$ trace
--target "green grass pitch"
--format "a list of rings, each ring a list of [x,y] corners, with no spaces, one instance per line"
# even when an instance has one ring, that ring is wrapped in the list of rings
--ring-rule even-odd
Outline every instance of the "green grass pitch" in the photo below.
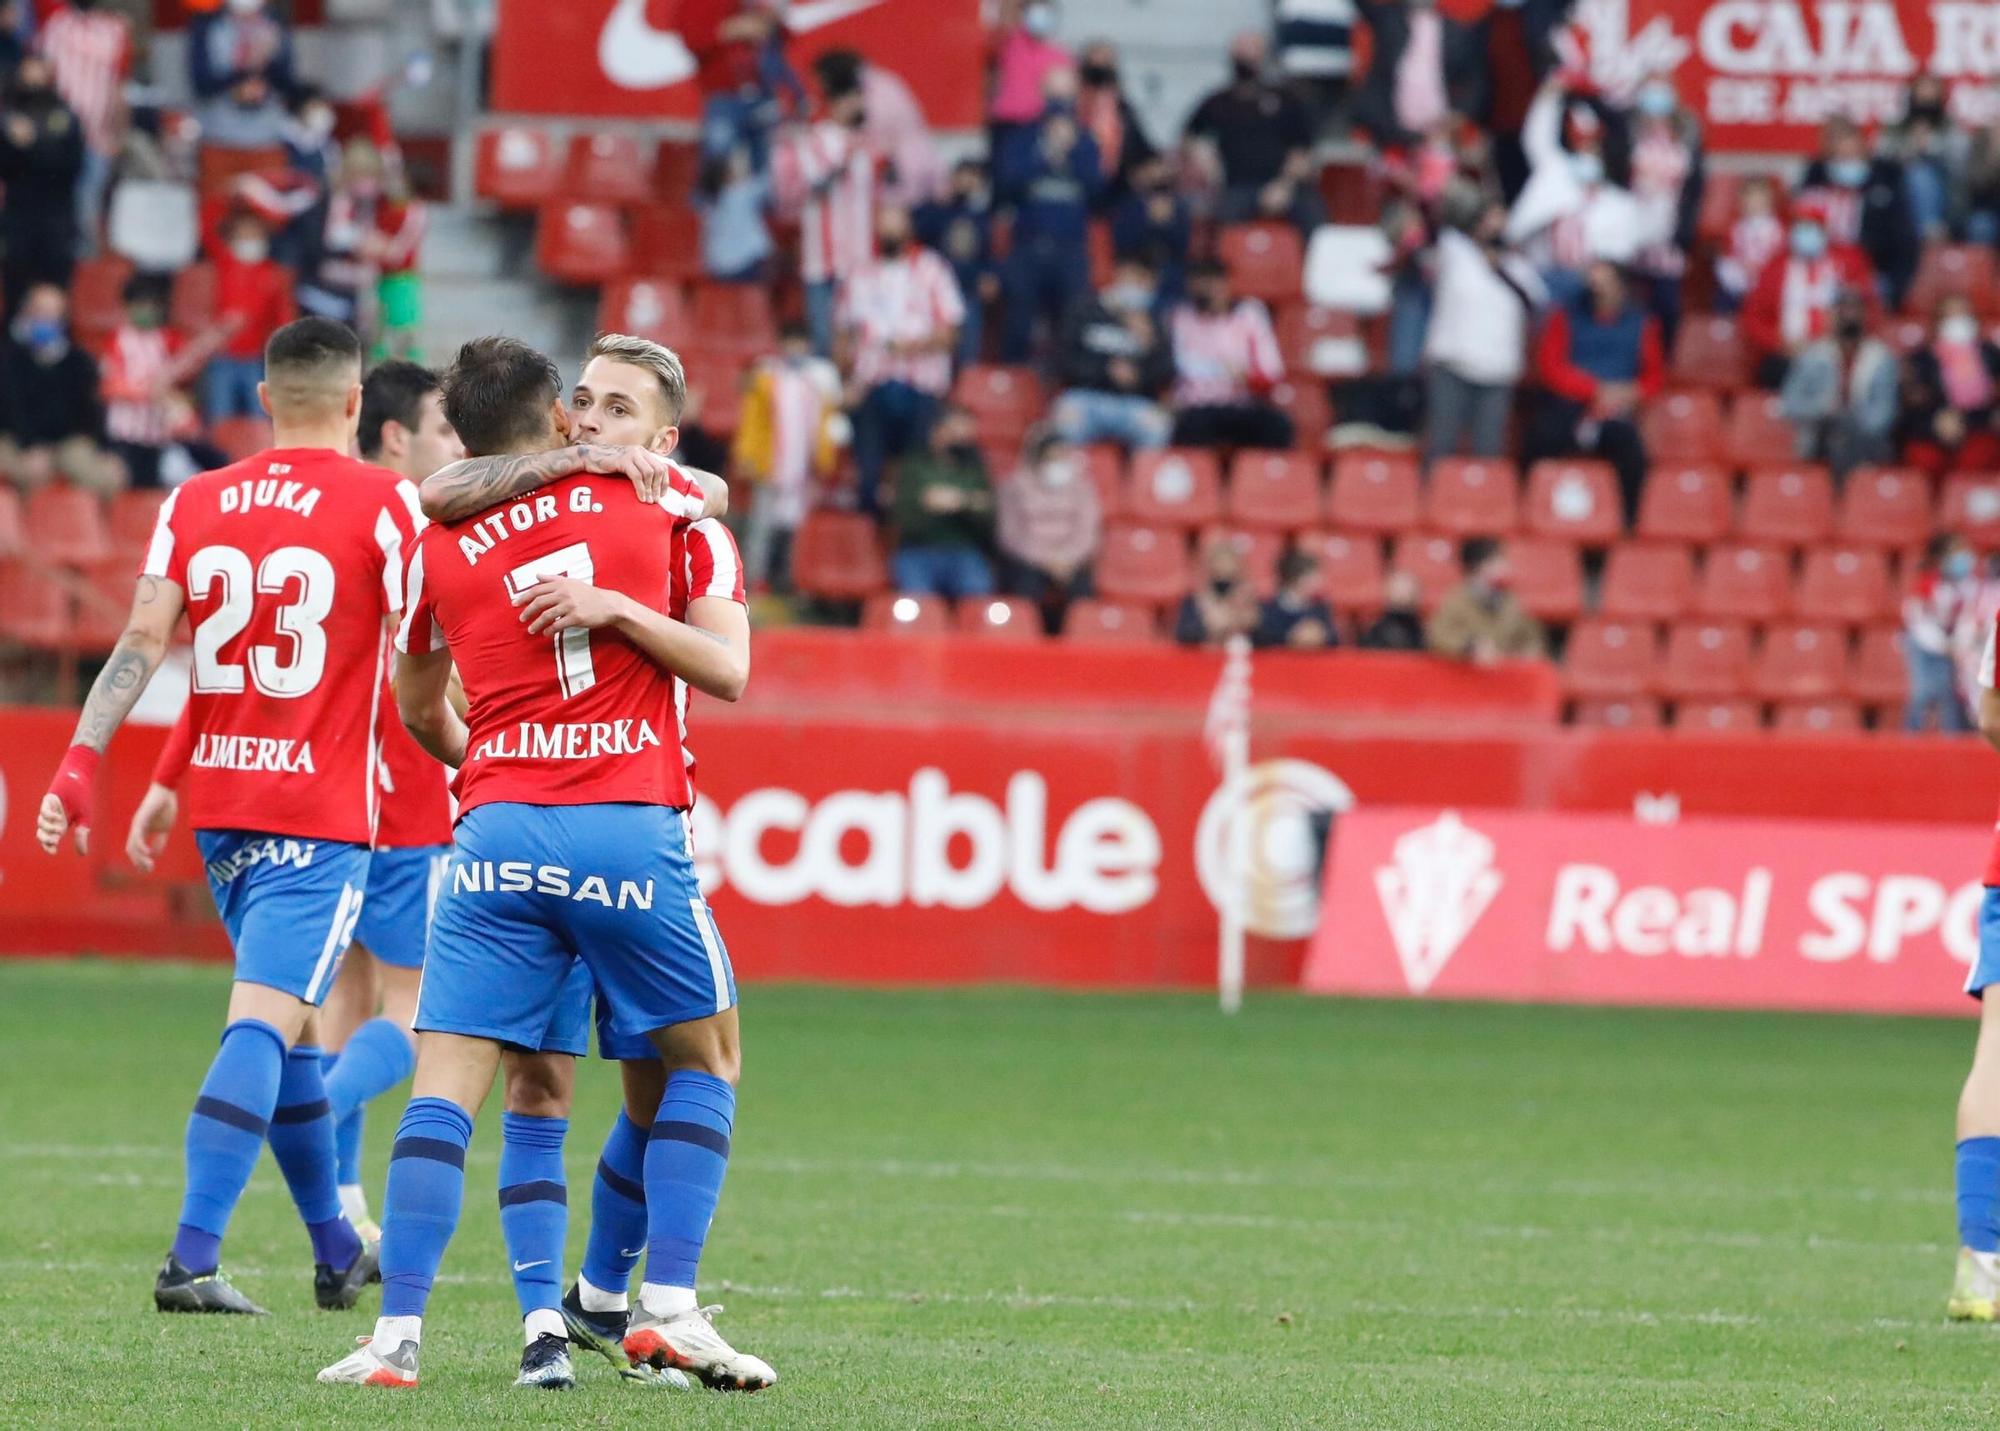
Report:
[[[1226,1022],[1203,997],[748,988],[746,1068],[733,1166],[705,1263],[704,1299],[726,1303],[725,1331],[781,1369],[781,1385],[753,1398],[651,1392],[620,1383],[597,1361],[570,1397],[511,1391],[519,1329],[496,1225],[497,1118],[488,1110],[469,1161],[467,1211],[430,1312],[421,1389],[406,1395],[314,1386],[312,1376],[372,1324],[378,1293],[344,1316],[312,1310],[306,1245],[273,1165],[261,1164],[224,1252],[240,1284],[275,1313],[257,1322],[158,1316],[148,1293],[178,1207],[181,1126],[221,1020],[224,969],[97,963],[0,965],[0,1424],[507,1424],[741,1426],[1960,1427],[1987,1421],[2000,1387],[2000,1331],[1942,1323],[1953,1250],[1950,1118],[1972,1028],[1950,1022],[1348,1003],[1266,995]],[[586,1064],[570,1153],[573,1267],[588,1214],[587,1179],[615,1097],[607,1070]],[[367,1167],[376,1204],[400,1091],[372,1112]]]

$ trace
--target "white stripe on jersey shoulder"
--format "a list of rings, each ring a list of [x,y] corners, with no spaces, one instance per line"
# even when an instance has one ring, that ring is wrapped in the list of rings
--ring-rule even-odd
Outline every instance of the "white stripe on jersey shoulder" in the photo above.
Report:
[[[402,534],[390,509],[385,507],[378,511],[374,531],[374,537],[384,556],[382,579],[386,612],[400,612],[403,598],[403,575],[404,559]]]
[[[403,499],[415,531],[421,533],[428,524],[428,519],[421,510],[419,485],[406,477],[399,476],[397,486],[398,495]]]
[[[169,491],[157,514],[155,526],[141,570],[143,576],[164,577],[171,562],[175,539],[171,523],[180,492],[179,487]]]
[[[396,651],[407,654],[423,654],[434,648],[429,640],[413,651],[411,642],[415,616],[422,603],[424,575],[424,546],[420,540],[416,545],[411,555],[405,576],[400,619],[395,640]]]
[[[692,553],[689,553],[687,579],[690,587],[689,600],[711,597],[736,601],[741,569],[740,554],[733,535],[719,518],[703,518],[689,525],[689,534],[703,541],[709,554],[710,579],[701,590],[693,590]]]

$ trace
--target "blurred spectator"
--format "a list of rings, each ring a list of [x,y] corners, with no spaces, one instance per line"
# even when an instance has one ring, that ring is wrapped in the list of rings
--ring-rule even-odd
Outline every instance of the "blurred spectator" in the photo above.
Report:
[[[1974,560],[1970,550],[1953,534],[1939,533],[1932,535],[1909,593],[1904,598],[1902,643],[1909,674],[1909,689],[1902,729],[1913,732],[1928,729],[1934,716],[1937,730],[1955,733],[1971,729],[1964,698],[1957,685],[1952,639],[1961,619],[1963,608],[1973,595]]]
[[[1904,370],[1901,434],[1904,461],[1936,477],[1955,471],[1989,471],[2000,469],[2000,436],[1995,433],[1996,406],[2000,406],[2000,348],[1982,333],[1969,299],[1954,294],[1938,300],[1929,341],[1908,355]]]
[[[82,123],[85,141],[84,163],[76,195],[78,219],[85,255],[95,252],[112,168],[122,146],[127,119],[123,88],[132,63],[131,23],[126,16],[93,0],[69,0],[46,15],[35,42],[52,66],[56,90]]]
[[[726,282],[755,283],[766,281],[775,249],[764,214],[771,193],[768,178],[753,168],[749,146],[740,143],[734,149],[704,158],[693,202],[700,215],[703,272],[708,278]]]
[[[190,16],[186,43],[191,88],[202,104],[198,113],[203,144],[230,149],[253,149],[280,146],[285,136],[287,121],[283,101],[294,86],[292,39],[285,23],[269,14],[265,0],[227,0],[227,4]]]
[[[1741,331],[1756,357],[1755,379],[1760,387],[1775,389],[1781,387],[1790,361],[1806,346],[1831,332],[1835,301],[1842,290],[1872,295],[1875,287],[1864,258],[1850,244],[1829,248],[1829,234],[1824,207],[1816,202],[1801,202],[1788,234],[1786,254],[1766,266],[1742,311]]]
[[[1461,545],[1460,560],[1464,578],[1461,584],[1443,598],[1428,626],[1428,647],[1435,653],[1486,665],[1504,659],[1537,659],[1546,655],[1546,636],[1540,623],[1527,612],[1510,590],[1512,575],[1507,557],[1497,542],[1484,537],[1468,539]]]
[[[1187,646],[1218,646],[1237,635],[1250,635],[1259,621],[1259,606],[1254,592],[1243,576],[1241,555],[1228,541],[1209,544],[1203,556],[1203,579],[1180,603],[1175,626],[1175,641]]]
[[[1175,358],[1162,325],[1155,274],[1143,259],[1126,255],[1117,260],[1111,282],[1097,298],[1078,304],[1065,323],[1055,369],[1062,389],[1050,416],[1055,430],[1069,443],[1113,442],[1131,448],[1164,448],[1171,435],[1172,424],[1161,402],[1175,378]]]
[[[1359,645],[1366,649],[1397,651],[1424,651],[1428,645],[1420,608],[1421,588],[1415,575],[1399,568],[1390,571],[1385,578],[1382,612],[1360,634]]]
[[[994,497],[970,413],[952,403],[940,409],[926,448],[905,460],[898,476],[895,508],[897,543],[891,565],[898,590],[913,595],[937,595],[954,599],[992,594],[996,586],[989,556],[994,534]]]
[[[1507,237],[1522,246],[1542,272],[1554,299],[1565,302],[1582,290],[1585,270],[1599,258],[1624,265],[1636,256],[1644,240],[1640,209],[1629,191],[1630,155],[1622,118],[1593,96],[1569,96],[1556,79],[1545,83],[1529,110],[1521,141],[1531,171],[1510,212]]]
[[[1970,143],[1961,177],[1960,220],[1965,241],[1989,245],[2000,242],[2000,119],[1978,130]]]
[[[730,458],[730,448],[720,435],[712,431],[705,422],[707,387],[698,380],[690,380],[679,426],[679,437],[674,452],[675,459],[687,467],[718,473],[726,471]]]
[[[1353,37],[1357,15],[1354,0],[1275,0],[1273,37],[1278,72],[1305,106],[1317,133],[1342,111],[1354,67]]]
[[[1680,323],[1682,282],[1689,253],[1694,248],[1705,180],[1705,162],[1696,117],[1682,106],[1670,75],[1658,75],[1645,82],[1635,95],[1630,185],[1644,238],[1634,264],[1646,281],[1649,307],[1660,322],[1663,340],[1671,349]]]
[[[382,201],[387,165],[381,150],[369,138],[355,137],[343,147],[333,185],[306,232],[307,243],[298,268],[297,304],[303,311],[359,328],[361,294],[372,278],[371,255],[377,205]]]
[[[684,0],[676,17],[676,30],[697,61],[696,79],[703,96],[699,138],[702,155],[711,159],[741,146],[749,148],[755,169],[763,169],[772,128],[787,115],[803,115],[807,104],[803,88],[786,55],[787,34],[779,5],[770,0]]]
[[[1583,455],[1605,459],[1616,469],[1627,528],[1636,521],[1648,463],[1637,420],[1641,403],[1658,395],[1664,385],[1665,369],[1658,323],[1631,298],[1624,275],[1615,264],[1600,259],[1589,267],[1585,294],[1550,312],[1537,348],[1537,373],[1545,394],[1529,431],[1529,459]]]
[[[947,194],[915,211],[912,218],[917,240],[940,254],[950,266],[965,303],[966,315],[960,331],[956,357],[961,366],[978,361],[982,346],[985,305],[997,299],[1001,287],[992,252],[992,198],[984,165],[978,159],[966,158],[954,165]]]
[[[1777,212],[1777,191],[1774,180],[1764,175],[1746,177],[1739,191],[1736,214],[1715,264],[1718,291],[1717,308],[1727,312],[1738,311],[1757,285],[1767,267],[1787,250],[1787,231]]]
[[[300,84],[287,97],[287,119],[283,139],[288,169],[309,178],[322,189],[329,183],[339,161],[340,148],[336,138],[337,116],[332,103],[316,85]]]
[[[824,117],[807,128],[795,129],[774,153],[774,192],[783,207],[798,214],[800,225],[800,274],[805,286],[806,313],[816,353],[830,356],[841,287],[872,257],[875,216],[875,163],[860,135],[866,114],[858,77],[848,66],[821,64],[817,69],[826,105]]]
[[[185,389],[223,338],[220,330],[211,330],[192,340],[167,324],[172,288],[165,276],[141,274],[128,279],[123,290],[124,317],[104,351],[100,386],[109,448],[123,464],[132,487],[155,488],[165,485],[162,462],[170,447],[178,445],[187,452],[183,470],[202,470],[226,464],[223,454],[198,439],[199,423]]]
[[[1175,445],[1274,448],[1290,447],[1294,436],[1292,420],[1269,400],[1270,391],[1284,378],[1283,360],[1267,310],[1257,299],[1233,300],[1228,273],[1219,262],[1208,261],[1196,266],[1189,275],[1190,303],[1177,308],[1171,318],[1171,335],[1176,371],[1174,440]]]
[[[1907,94],[1904,114],[1896,135],[1908,205],[1919,243],[1948,240],[1966,148],[1955,134],[1947,110],[1947,89],[1942,76],[1927,72],[1914,76]]]
[[[1036,123],[1045,112],[1044,85],[1049,71],[1074,66],[1070,52],[1054,40],[1057,7],[1049,0],[1002,0],[997,22],[992,33],[993,82],[988,111],[989,154],[997,156],[1018,128]]]
[[[1317,189],[1317,166],[1311,154],[1314,137],[1312,122],[1302,102],[1266,77],[1267,41],[1261,33],[1245,31],[1230,43],[1232,81],[1203,99],[1188,122],[1187,135],[1213,146],[1224,185],[1218,218],[1225,224],[1266,217],[1287,220],[1306,233],[1324,221],[1325,208]]]
[[[1000,271],[1004,304],[1000,351],[1002,362],[1023,363],[1030,357],[1037,320],[1044,320],[1052,333],[1066,312],[1089,291],[1088,232],[1091,206],[1102,182],[1097,144],[1080,126],[1075,113],[1076,75],[1071,69],[1055,69],[1045,77],[1048,105],[1040,121],[1016,128],[994,156],[995,200],[1013,213],[1009,251]]]
[[[1523,370],[1528,338],[1536,309],[1546,300],[1546,291],[1531,264],[1505,246],[1506,209],[1499,202],[1487,202],[1467,228],[1447,227],[1438,238],[1436,299],[1424,351],[1426,366],[1424,453],[1426,463],[1448,456],[1501,457],[1507,452],[1507,426]]]
[[[1900,368],[1894,350],[1868,333],[1866,298],[1858,291],[1845,291],[1837,299],[1830,334],[1807,345],[1789,367],[1782,390],[1784,416],[1797,430],[1800,458],[1825,464],[1838,482],[1856,467],[1893,461],[1893,435],[1898,416]]]
[[[1334,615],[1320,592],[1320,567],[1311,554],[1296,548],[1284,554],[1278,565],[1279,589],[1273,597],[1262,604],[1253,639],[1258,647],[1284,647],[1294,649],[1324,649],[1340,644]]]
[[[997,492],[997,539],[1006,567],[1006,589],[1038,604],[1046,631],[1053,636],[1059,629],[1070,601],[1093,591],[1091,567],[1101,538],[1101,513],[1097,489],[1084,473],[1078,452],[1054,432],[1043,428],[1031,434],[1025,446],[1022,465]]]
[[[24,0],[0,0],[0,88],[11,86],[14,72],[26,51],[25,41],[29,33],[24,23]]]
[[[913,208],[935,199],[944,186],[945,164],[917,97],[901,76],[882,66],[871,64],[853,51],[842,52],[858,71],[865,110],[864,141],[871,152],[886,161],[881,190],[886,201]]]
[[[263,414],[256,390],[263,377],[263,348],[273,332],[296,317],[292,273],[271,259],[264,225],[251,214],[237,214],[224,225],[221,244],[212,254],[216,275],[216,317],[227,337],[220,351],[209,360],[202,381],[202,414],[209,423],[231,416],[259,417]]]
[[[793,537],[811,506],[815,484],[833,477],[848,423],[840,413],[840,379],[830,361],[812,355],[808,330],[801,322],[789,321],[780,328],[778,353],[761,360],[749,375],[731,455],[733,471],[756,486],[747,521],[744,558],[747,579],[785,595],[790,592],[790,554]]]
[[[949,267],[936,253],[914,244],[908,211],[885,205],[875,220],[879,256],[854,275],[843,296],[840,313],[844,365],[849,379],[860,509],[872,515],[878,511],[877,495],[886,464],[922,445],[952,380],[951,358],[966,308]]]
[[[1527,181],[1530,167],[1522,141],[1526,119],[1538,89],[1554,62],[1550,37],[1568,7],[1567,0],[1497,0],[1487,20],[1491,100],[1487,127],[1493,136],[1494,171],[1504,197],[1510,205],[1521,195]]]
[[[382,194],[374,206],[373,230],[364,243],[364,259],[375,275],[375,339],[372,349],[374,362],[390,358],[416,359],[423,312],[422,246],[428,226],[428,205],[414,195],[406,172],[399,162],[384,174]]]
[[[1391,252],[1384,266],[1390,277],[1390,304],[1388,316],[1387,354],[1389,374],[1400,379],[1411,379],[1420,369],[1432,310],[1435,273],[1434,233],[1431,214],[1411,196],[1405,193],[1390,198],[1383,206],[1380,222]]]
[[[1867,138],[1853,121],[1839,115],[1824,124],[1819,154],[1805,167],[1798,198],[1818,204],[1832,249],[1855,244],[1864,252],[1879,285],[1879,296],[1888,308],[1899,307],[1915,272],[1922,245],[1900,163],[1884,155],[1870,156]]]
[[[101,494],[116,487],[116,465],[106,461],[100,446],[104,431],[97,364],[70,340],[67,294],[52,284],[37,284],[25,294],[0,354],[0,467],[25,487],[41,486],[59,476]]]
[[[1158,153],[1146,134],[1138,114],[1121,88],[1116,47],[1107,40],[1095,40],[1086,45],[1081,54],[1078,71],[1077,117],[1084,131],[1093,139],[1099,155],[1103,181],[1101,199],[1104,206],[1114,205],[1131,191],[1134,172]]]
[[[1184,290],[1193,221],[1188,202],[1177,189],[1172,158],[1158,153],[1140,165],[1131,174],[1131,188],[1115,210],[1111,221],[1114,253],[1144,258],[1157,272],[1160,295],[1166,303],[1178,302]]]
[[[1452,114],[1482,122],[1490,109],[1485,27],[1442,15],[1435,0],[1355,0],[1355,8],[1372,34],[1374,46],[1367,73],[1356,94],[1355,119],[1382,149],[1409,148]]]
[[[0,281],[10,317],[30,287],[41,282],[67,289],[79,254],[77,185],[85,162],[85,145],[79,120],[54,91],[52,67],[44,57],[29,55],[18,65],[5,111],[0,114],[0,183],[5,183],[5,205],[0,211],[0,240],[4,240],[5,257],[0,260]]]

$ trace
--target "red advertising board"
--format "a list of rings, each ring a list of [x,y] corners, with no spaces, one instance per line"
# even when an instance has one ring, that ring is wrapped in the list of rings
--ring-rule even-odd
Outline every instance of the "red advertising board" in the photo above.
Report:
[[[1817,126],[1833,114],[1844,114],[1870,126],[1891,123],[1902,115],[1904,93],[1912,77],[1928,69],[1946,78],[1954,114],[1964,124],[1983,125],[2000,116],[2000,7],[1991,0],[1579,0],[1572,15],[1588,36],[1594,77],[1613,93],[1627,92],[1648,74],[1672,73],[1684,100],[1703,118],[1709,145],[1718,150],[1797,153],[1812,148]]]
[[[687,119],[697,115],[696,60],[681,36],[679,15],[709,0],[501,0],[493,53],[492,99],[497,110],[517,113]],[[787,53],[803,75],[813,56],[829,48],[854,48],[911,85],[931,125],[947,128],[977,126],[983,113],[985,41],[978,0],[792,0],[786,15],[794,37]]]
[[[1315,992],[1550,1002],[1819,1009],[1905,1013],[1958,1013],[1969,1007],[1960,989],[1976,953],[1981,863],[1989,832],[1979,827],[1712,819],[1650,825],[1627,817],[1441,809],[1426,806],[1359,810],[1341,822],[1329,866],[1321,921],[1308,950],[1301,982]]]

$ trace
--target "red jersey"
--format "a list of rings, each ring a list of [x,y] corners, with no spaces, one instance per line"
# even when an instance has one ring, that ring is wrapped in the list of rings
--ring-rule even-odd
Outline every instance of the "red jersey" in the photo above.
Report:
[[[2000,689],[2000,612],[1987,622],[1988,629],[1978,673],[1978,686],[1981,692]],[[1996,820],[1995,838],[1983,879],[1985,886],[2000,887],[2000,820]]]
[[[445,845],[453,841],[448,771],[410,737],[397,715],[393,692],[388,682],[390,663],[384,662],[383,717],[380,756],[380,815],[376,844],[378,848],[401,848]],[[402,478],[407,497],[414,506],[417,495],[416,484]],[[420,533],[426,524],[419,514],[416,525]]]
[[[712,596],[745,605],[747,598],[741,559],[733,536],[719,519],[705,518],[675,530],[668,616],[684,622],[692,600]],[[689,743],[687,716],[690,687],[676,675],[673,685],[678,737],[692,801],[697,761]]]
[[[460,673],[469,705],[467,754],[456,781],[460,815],[485,803],[512,802],[549,806],[626,802],[686,808],[691,798],[676,726],[674,678],[613,631],[579,631],[529,636],[511,597],[548,577],[569,577],[612,588],[663,612],[667,609],[678,521],[659,506],[642,502],[626,481],[580,475],[564,479],[462,522],[425,528],[409,564],[398,650],[416,654],[449,647]]]
[[[194,636],[188,718],[194,742],[186,788],[195,828],[240,830],[366,844],[375,836],[378,808],[377,748],[383,720],[384,621],[400,608],[399,574],[417,529],[415,505],[394,473],[324,449],[273,449],[193,479],[171,493],[162,507],[140,572],[181,586]]]

